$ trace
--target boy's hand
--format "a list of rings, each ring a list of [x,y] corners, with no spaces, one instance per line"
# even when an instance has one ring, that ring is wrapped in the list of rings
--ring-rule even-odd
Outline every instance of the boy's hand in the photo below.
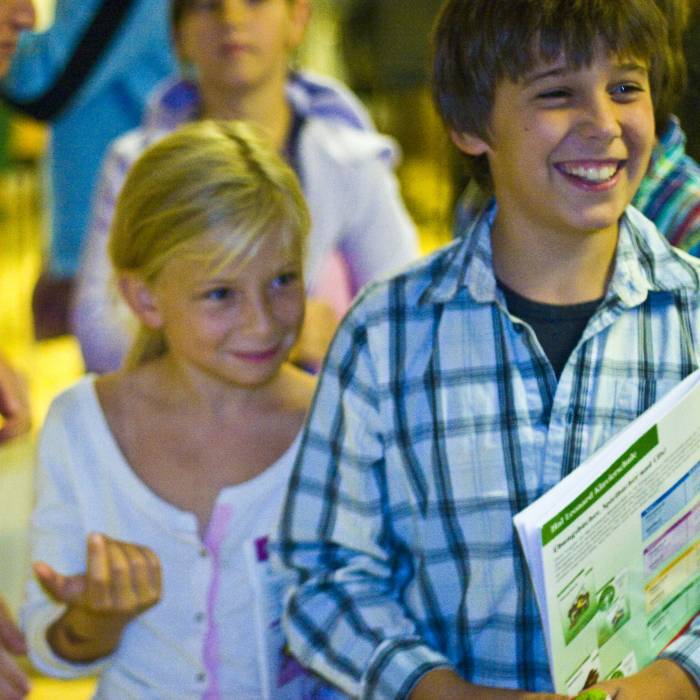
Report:
[[[65,658],[82,661],[107,655],[116,648],[124,628],[128,623],[160,600],[162,587],[160,563],[156,554],[146,547],[113,539],[101,534],[93,534],[87,540],[87,573],[65,577],[43,562],[35,562],[34,567],[35,574],[46,592],[58,601],[67,604],[67,612],[49,629],[48,638],[55,651]]]
[[[697,700],[700,696],[700,689],[678,664],[668,660],[661,659],[653,663],[638,673],[628,677],[598,684],[593,688],[604,690],[614,700],[638,700],[642,698],[649,698],[655,700]]]
[[[28,431],[30,426],[30,412],[27,387],[24,378],[12,368],[4,358],[0,355],[0,443],[1,443]]]
[[[0,700],[21,700],[29,691],[29,685],[26,677],[17,664],[13,656],[26,653],[26,647],[23,636],[13,621],[4,601],[0,598]]]
[[[534,693],[516,690],[500,689],[470,684],[450,669],[442,668],[430,671],[421,678],[409,696],[409,700],[482,700],[567,700],[567,696],[544,693]]]

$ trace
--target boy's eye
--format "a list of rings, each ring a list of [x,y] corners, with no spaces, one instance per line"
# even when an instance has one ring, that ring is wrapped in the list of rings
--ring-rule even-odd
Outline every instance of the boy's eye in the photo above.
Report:
[[[611,91],[614,96],[631,98],[644,91],[643,87],[639,84],[629,82],[631,83],[624,83],[614,86]]]
[[[193,0],[191,7],[193,11],[212,12],[217,11],[221,9],[223,4],[222,0]]]
[[[566,89],[561,88],[552,89],[541,92],[537,95],[538,99],[545,100],[551,100],[564,99],[570,96],[570,91]]]

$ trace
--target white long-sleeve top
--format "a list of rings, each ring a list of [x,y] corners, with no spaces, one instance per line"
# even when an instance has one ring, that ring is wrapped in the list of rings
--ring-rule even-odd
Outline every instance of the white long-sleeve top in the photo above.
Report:
[[[281,458],[258,477],[220,491],[206,534],[200,538],[196,515],[181,510],[158,496],[140,480],[126,461],[111,432],[94,389],[94,376],[85,377],[57,398],[51,407],[41,434],[37,478],[37,500],[31,523],[32,561],[43,560],[63,574],[84,573],[87,534],[98,531],[116,539],[146,545],[157,553],[162,566],[163,592],[161,601],[129,624],[115,653],[95,664],[71,664],[55,655],[46,640],[46,628],[63,613],[63,607],[50,600],[34,580],[29,583],[22,619],[33,663],[45,674],[68,678],[102,672],[96,698],[112,700],[192,700],[196,698],[250,700],[304,697],[293,684],[303,674],[280,655],[284,639],[276,622],[282,609],[282,581],[270,571],[266,557],[266,541],[276,519],[285,492],[298,438]],[[264,670],[258,659],[266,658],[270,663]]]

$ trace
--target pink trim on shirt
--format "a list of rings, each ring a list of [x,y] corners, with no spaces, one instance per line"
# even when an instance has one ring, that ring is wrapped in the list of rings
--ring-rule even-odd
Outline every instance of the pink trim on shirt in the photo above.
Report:
[[[233,512],[233,507],[229,504],[223,504],[214,510],[204,539],[204,543],[212,558],[212,578],[207,601],[207,609],[209,625],[205,636],[203,653],[204,663],[209,679],[209,685],[202,700],[219,700],[221,697],[219,685],[219,638],[215,607],[219,595],[221,570],[220,563],[220,551],[226,535]]]

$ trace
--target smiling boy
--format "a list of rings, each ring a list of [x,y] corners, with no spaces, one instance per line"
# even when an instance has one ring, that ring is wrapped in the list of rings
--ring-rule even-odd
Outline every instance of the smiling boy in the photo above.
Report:
[[[295,578],[287,599],[286,631],[294,654],[350,695],[365,698],[554,699],[542,629],[524,561],[513,532],[512,516],[553,486],[607,440],[700,365],[700,262],[670,247],[647,219],[629,205],[646,167],[654,141],[654,100],[667,56],[664,20],[652,0],[447,0],[435,30],[435,84],[436,101],[455,143],[469,157],[474,176],[495,194],[495,201],[453,244],[388,281],[368,287],[343,322],[327,358],[279,526],[276,554]],[[639,675],[601,685],[618,700],[697,698],[700,675],[700,639],[697,625]]]

